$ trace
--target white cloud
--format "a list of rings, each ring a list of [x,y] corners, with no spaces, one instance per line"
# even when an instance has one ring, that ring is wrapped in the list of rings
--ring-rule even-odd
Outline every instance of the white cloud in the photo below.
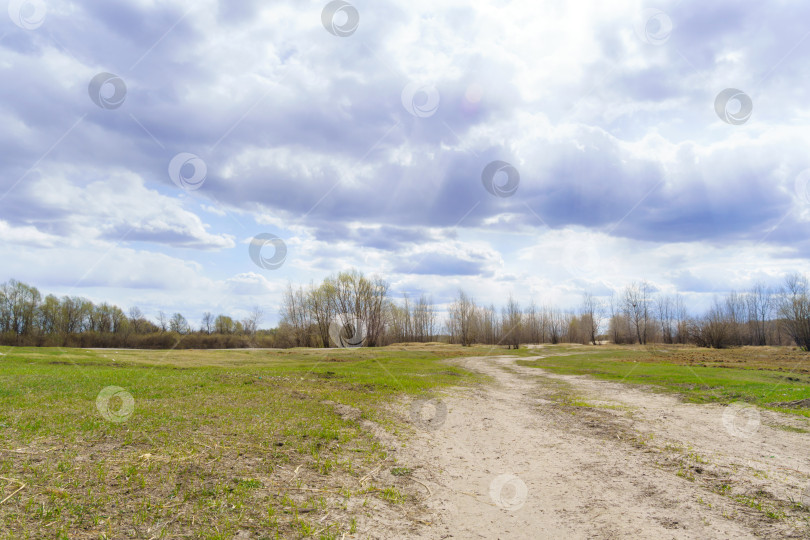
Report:
[[[58,237],[44,233],[34,227],[30,226],[15,227],[4,221],[0,220],[0,242],[8,244],[14,244],[19,246],[38,247],[51,247],[57,244]]]
[[[51,33],[16,33],[1,41],[0,77],[3,161],[0,165],[0,194],[33,165],[37,166],[4,200],[0,237],[4,276],[109,295],[113,300],[216,310],[236,309],[255,299],[273,305],[284,281],[307,282],[350,266],[389,277],[397,288],[429,291],[446,300],[461,285],[486,302],[500,303],[510,291],[575,305],[582,289],[607,290],[633,279],[649,279],[662,289],[739,287],[801,267],[810,251],[810,190],[795,179],[808,166],[806,121],[810,110],[801,91],[810,64],[795,46],[804,35],[807,7],[794,2],[777,11],[760,2],[669,5],[675,28],[668,42],[658,47],[641,42],[633,30],[642,2],[461,1],[355,2],[362,18],[356,35],[338,39],[320,26],[321,3],[144,2],[128,2],[141,23],[122,26],[117,14],[88,5],[54,6],[48,22]],[[261,231],[279,234],[290,249],[284,266],[273,274],[258,273],[242,243]],[[511,200],[493,200],[481,187],[480,170],[492,159],[512,160],[521,173],[521,187]],[[168,160],[179,151],[198,153],[210,172],[199,192],[182,193],[165,177]],[[126,78],[129,95],[120,110],[100,110],[87,98],[87,81],[107,68]],[[755,114],[745,126],[730,126],[717,119],[712,103],[717,92],[732,85],[752,94]],[[414,118],[401,106],[401,90],[412,81],[430,81],[442,96],[438,112],[429,118]]]
[[[140,240],[180,247],[203,249],[217,249],[232,248],[235,244],[232,236],[227,234],[212,234],[198,216],[186,209],[181,201],[176,198],[166,196],[146,187],[139,176],[125,171],[110,171],[103,180],[96,180],[80,186],[63,176],[68,171],[61,171],[59,176],[44,175],[28,184],[26,189],[30,197],[36,200],[40,213],[30,218],[33,223],[57,222],[61,233],[71,241],[99,242]]]

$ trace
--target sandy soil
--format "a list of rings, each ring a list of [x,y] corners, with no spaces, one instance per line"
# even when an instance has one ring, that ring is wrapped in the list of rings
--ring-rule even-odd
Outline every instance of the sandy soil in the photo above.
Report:
[[[808,426],[805,419],[762,411],[683,403],[673,396],[657,394],[642,388],[574,376],[561,376],[517,365],[514,357],[482,357],[454,360],[461,366],[491,376],[495,382],[470,390],[445,394],[434,400],[412,402],[407,411],[416,429],[416,434],[394,452],[399,462],[414,469],[412,477],[422,495],[418,517],[407,530],[395,527],[398,536],[429,539],[460,538],[808,538],[807,513],[790,502],[803,500],[810,505],[810,435],[785,429]],[[394,532],[378,523],[365,530],[363,536],[386,538]]]

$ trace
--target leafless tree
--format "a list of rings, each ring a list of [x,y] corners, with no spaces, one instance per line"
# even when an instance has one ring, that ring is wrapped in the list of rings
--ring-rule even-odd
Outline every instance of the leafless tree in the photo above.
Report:
[[[387,341],[422,342],[432,341],[437,333],[436,324],[437,318],[436,311],[431,298],[423,294],[415,302],[411,302],[409,295],[404,294],[402,306],[391,303],[388,307],[389,315],[388,328],[386,329]]]
[[[165,332],[169,329],[169,321],[165,313],[162,310],[158,312],[157,319],[157,324],[160,329],[160,331]]]
[[[523,314],[519,304],[510,293],[507,303],[502,312],[502,337],[501,341],[505,342],[510,348],[517,349],[519,348],[523,331]]]
[[[609,301],[609,333],[611,341],[616,344],[621,343],[620,334],[620,323],[619,319],[622,314],[620,307],[620,303],[616,296],[615,292],[611,294]]]
[[[808,282],[806,276],[795,273],[786,277],[778,312],[787,333],[799,347],[805,350],[810,350],[810,297],[808,293]]]
[[[551,308],[549,311],[549,339],[550,343],[555,344],[565,341],[568,333],[570,318],[560,310]]]
[[[726,317],[729,334],[729,340],[732,345],[742,345],[744,341],[744,323],[746,315],[746,307],[745,298],[735,291],[731,291],[725,298],[724,306],[724,312]]]
[[[332,299],[334,292],[330,281],[327,280],[319,286],[312,285],[306,295],[306,304],[308,309],[315,324],[317,333],[320,339],[321,346],[326,347],[330,347],[329,328],[330,324],[334,316],[333,307],[334,303]]]
[[[333,292],[333,311],[338,314],[347,314],[362,322],[365,332],[365,345],[370,346],[381,345],[385,328],[385,306],[387,301],[389,284],[380,277],[367,278],[357,271],[343,272],[330,280]]]
[[[255,305],[247,316],[242,321],[245,333],[250,336],[254,336],[263,318],[263,312],[259,305]]]
[[[130,319],[133,323],[138,320],[143,318],[144,316],[142,311],[139,307],[135,306],[134,306],[132,307],[131,307],[128,313]]]
[[[757,283],[750,290],[746,296],[746,303],[748,318],[749,333],[751,337],[751,345],[767,345],[767,330],[768,322],[772,316],[774,304],[772,291],[761,283]]]
[[[599,332],[602,322],[604,310],[602,303],[590,292],[586,292],[583,296],[583,300],[581,308],[581,313],[582,321],[588,340],[591,344],[596,345]]]
[[[459,289],[456,299],[449,307],[448,312],[449,316],[448,325],[449,332],[456,341],[464,346],[468,346],[473,343],[476,306],[474,300],[470,297],[463,290]]]
[[[629,319],[639,344],[646,345],[650,329],[649,327],[650,319],[650,289],[649,284],[643,280],[640,284],[634,283],[626,287],[624,295],[624,309]]]
[[[683,298],[680,294],[676,294],[674,298],[673,310],[674,314],[674,318],[676,323],[677,337],[676,341],[679,343],[687,343],[689,333],[688,329],[689,317]]]
[[[415,334],[413,325],[412,308],[408,293],[403,293],[403,305],[401,311],[401,318],[402,334],[405,342],[411,342],[415,341]]]
[[[137,333],[141,333],[145,332],[149,324],[140,308],[135,306],[130,309],[128,314],[130,327],[133,332]]]
[[[525,338],[529,343],[536,344],[542,343],[541,338],[541,316],[533,299],[525,311],[524,318]]]
[[[708,313],[701,318],[694,320],[691,325],[690,337],[694,342],[700,346],[718,348],[723,348],[729,345],[733,336],[731,323],[724,305],[719,300],[715,300],[714,304]]]
[[[661,333],[661,338],[664,343],[671,344],[674,340],[674,327],[673,329],[674,316],[671,298],[667,295],[661,294],[656,297],[654,301],[657,314],[657,318]]]
[[[309,346],[309,341],[308,337],[311,321],[311,313],[307,308],[305,294],[302,287],[295,289],[289,283],[283,294],[281,309],[281,323],[286,325],[291,329],[294,346],[300,347]]]
[[[502,333],[499,327],[499,323],[495,306],[492,304],[489,306],[481,306],[476,308],[473,313],[471,325],[473,329],[471,333],[476,342],[494,345],[498,342]]]
[[[201,326],[201,330],[207,334],[211,334],[214,328],[214,315],[210,312],[205,312],[202,316]]]
[[[422,293],[415,305],[413,312],[413,327],[416,341],[425,342],[433,341],[437,332],[437,316],[434,304],[432,298]]]

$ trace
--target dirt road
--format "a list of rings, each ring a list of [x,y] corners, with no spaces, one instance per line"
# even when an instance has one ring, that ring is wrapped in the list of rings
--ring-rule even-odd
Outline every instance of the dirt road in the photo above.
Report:
[[[517,365],[514,357],[484,357],[455,360],[465,368],[491,376],[494,383],[411,404],[411,414],[418,433],[396,452],[398,461],[413,468],[413,478],[423,483],[429,523],[410,530],[412,538],[756,538],[807,538],[807,512],[796,506],[810,480],[810,435],[797,430],[809,428],[805,419],[762,411],[683,403],[675,397],[653,393],[644,389],[582,377],[552,375],[541,370]]]

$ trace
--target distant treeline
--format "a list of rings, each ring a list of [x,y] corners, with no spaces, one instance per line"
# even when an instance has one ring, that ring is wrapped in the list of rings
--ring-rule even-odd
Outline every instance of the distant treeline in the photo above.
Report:
[[[413,301],[405,295],[402,302],[394,303],[388,296],[389,284],[380,278],[368,279],[356,272],[349,272],[325,279],[320,285],[287,289],[282,304],[279,337],[298,346],[329,346],[329,321],[354,319],[364,321],[368,334],[367,345],[382,345],[397,342],[422,342],[440,339],[463,345],[482,344],[517,347],[521,344],[574,342],[595,344],[605,341],[621,344],[691,344],[716,348],[747,345],[797,345],[805,349],[810,348],[810,301],[807,278],[799,275],[788,276],[783,287],[777,291],[758,284],[748,291],[734,292],[717,298],[705,314],[691,315],[681,295],[654,294],[648,282],[633,283],[608,298],[600,298],[586,292],[578,309],[564,310],[548,305],[539,306],[532,301],[525,308],[511,295],[502,307],[479,305],[465,290],[460,290],[448,308],[446,320],[439,322],[433,299],[424,295]]]
[[[795,343],[804,348],[810,346],[810,300],[807,293],[807,285],[803,278],[792,277],[784,290],[774,291],[760,285],[741,293],[733,292],[721,298],[716,298],[711,308],[702,315],[690,314],[681,295],[653,294],[651,285],[644,281],[632,284],[607,298],[599,298],[585,292],[580,308],[573,310],[562,310],[552,306],[537,306],[533,301],[525,309],[511,296],[500,311],[493,305],[480,307],[465,291],[460,291],[449,308],[446,328],[452,342],[462,344],[503,344],[515,347],[522,343],[591,343],[610,342],[618,344],[688,344],[718,348],[748,345],[790,345]]]
[[[432,298],[424,294],[414,301],[406,295],[397,303],[390,298],[388,282],[378,277],[369,278],[354,270],[326,278],[321,284],[295,287],[290,284],[283,295],[279,327],[267,330],[258,328],[264,312],[257,305],[247,317],[238,320],[223,314],[203,313],[200,328],[192,328],[181,312],[168,316],[160,311],[155,320],[148,320],[137,306],[125,313],[121,308],[106,303],[96,304],[82,297],[48,295],[44,298],[36,288],[13,279],[0,286],[0,345],[30,346],[161,348],[328,347],[346,345],[380,346],[399,342],[447,341],[463,345],[482,344],[517,346],[524,343],[599,342],[690,344],[717,348],[746,345],[797,345],[807,351],[810,347],[810,291],[806,277],[797,274],[789,275],[778,291],[758,284],[749,290],[717,297],[707,313],[691,315],[681,295],[654,294],[649,282],[632,283],[619,293],[603,299],[586,292],[578,310],[565,310],[531,302],[524,308],[511,295],[502,308],[478,305],[466,291],[459,290],[442,322]]]
[[[180,312],[169,316],[160,311],[155,321],[147,319],[138,307],[132,307],[127,314],[117,306],[106,303],[96,304],[85,298],[73,296],[57,297],[51,294],[45,297],[34,287],[15,280],[0,285],[0,344],[23,346],[152,348],[157,349],[180,348],[219,348],[276,347],[275,330],[257,330],[263,312],[256,307],[246,319],[236,320],[226,315],[203,314],[201,328],[193,330]]]

